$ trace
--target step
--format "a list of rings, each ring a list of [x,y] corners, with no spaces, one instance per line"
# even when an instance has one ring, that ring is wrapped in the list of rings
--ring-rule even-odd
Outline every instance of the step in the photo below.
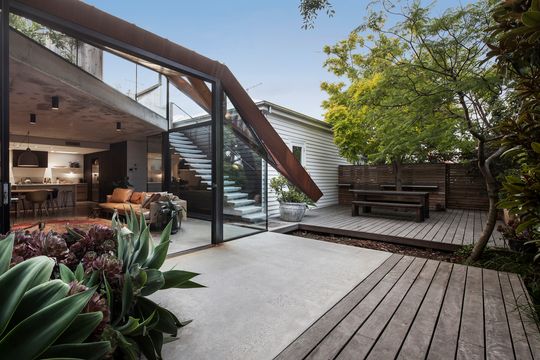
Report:
[[[212,170],[213,169],[194,169],[196,173],[200,176],[201,175],[206,175],[210,174],[211,176]]]
[[[228,202],[230,200],[240,199],[244,199],[248,197],[248,194],[246,193],[237,192],[234,192],[230,193],[225,193],[224,196]]]
[[[237,200],[229,200],[228,199],[227,204],[233,207],[239,207],[244,206],[251,205],[255,203],[255,200],[249,199],[239,199]]]
[[[236,183],[235,181],[225,180],[224,181],[224,186],[226,186],[235,185]]]
[[[173,148],[181,150],[186,149],[190,150],[197,149],[199,148],[195,145],[184,144],[180,144],[170,143],[175,147]]]
[[[169,142],[172,144],[176,144],[181,146],[186,145],[194,145],[192,141],[188,140],[170,139],[169,138]]]
[[[182,154],[184,157],[184,153],[187,156],[189,156],[193,154],[202,154],[202,151],[198,149],[181,149],[175,148],[175,150],[176,150]]]
[[[242,188],[237,186],[224,186],[223,191],[224,189],[224,193],[238,192],[238,191],[242,190]]]
[[[248,205],[250,206],[239,207],[241,208],[228,207],[224,207],[222,212],[226,215],[236,216],[241,217],[246,216],[250,214],[257,213],[262,213],[261,208],[260,206]]]
[[[193,168],[198,170],[199,169],[211,169],[213,165],[204,163],[203,164],[197,163],[192,163],[188,162],[189,166]]]
[[[211,164],[212,162],[213,161],[209,159],[195,158],[183,158],[185,159],[187,163],[194,164]]]
[[[262,222],[266,221],[267,217],[266,213],[262,212],[258,212],[260,213],[252,213],[244,215],[242,217],[243,220],[248,221],[254,223],[258,222]]]
[[[186,154],[186,155],[182,157],[187,161],[188,161],[192,159],[207,159],[207,156],[204,154]]]
[[[183,133],[173,132],[171,133],[169,133],[169,139],[185,140],[189,140],[189,138],[185,135]]]

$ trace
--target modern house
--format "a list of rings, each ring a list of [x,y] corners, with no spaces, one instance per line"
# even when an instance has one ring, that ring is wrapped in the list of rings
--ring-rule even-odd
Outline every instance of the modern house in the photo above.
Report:
[[[109,203],[114,189],[128,184],[135,190],[120,200],[113,195],[113,206],[123,208],[136,207],[152,222],[156,206],[145,207],[149,194],[159,192],[161,196],[152,200],[153,205],[174,198],[188,211],[181,238],[193,240],[192,244],[184,244],[181,249],[220,242],[266,230],[268,215],[275,212],[275,204],[267,193],[266,178],[278,171],[315,201],[330,202],[333,195],[325,198],[321,189],[326,187],[323,172],[309,166],[310,138],[298,139],[292,137],[286,141],[303,141],[306,145],[300,152],[306,156],[294,156],[293,147],[279,136],[267,117],[273,116],[267,104],[255,104],[227,67],[79,1],[71,0],[54,0],[45,2],[34,0],[2,0],[1,51],[2,86],[0,151],[2,167],[1,176],[3,190],[0,232],[7,232],[13,224],[50,217],[59,222],[96,215],[96,204]],[[190,108],[207,113],[205,122],[175,121],[175,113]],[[40,39],[17,28],[14,22],[39,26],[39,36],[54,31],[54,40]],[[116,72],[135,75],[122,84],[115,83]],[[319,131],[329,135],[328,129],[321,122]],[[315,129],[315,122],[303,119],[308,127]],[[27,207],[40,209],[35,216]],[[321,180],[322,188],[313,180],[317,177]]]

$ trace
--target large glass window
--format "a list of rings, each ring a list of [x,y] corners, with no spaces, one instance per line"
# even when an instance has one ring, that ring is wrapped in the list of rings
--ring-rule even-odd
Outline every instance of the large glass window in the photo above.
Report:
[[[223,226],[224,240],[228,240],[244,236],[267,229],[267,200],[266,181],[267,167],[265,159],[265,153],[253,132],[240,116],[233,106],[225,114],[223,129],[223,181],[224,185],[223,202],[223,216],[224,222]]]

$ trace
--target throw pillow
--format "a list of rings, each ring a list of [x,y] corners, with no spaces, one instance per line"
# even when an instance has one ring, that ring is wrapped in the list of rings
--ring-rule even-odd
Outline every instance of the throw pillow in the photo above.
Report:
[[[132,196],[131,194],[130,202],[134,204],[142,204],[146,198],[146,193],[144,192],[133,192]]]
[[[115,188],[111,197],[110,202],[115,203],[127,203],[130,198],[133,192],[133,189]]]
[[[159,200],[161,196],[159,193],[153,193],[155,194],[147,195],[145,198],[145,199],[141,205],[142,208],[148,209],[150,208],[150,204]]]

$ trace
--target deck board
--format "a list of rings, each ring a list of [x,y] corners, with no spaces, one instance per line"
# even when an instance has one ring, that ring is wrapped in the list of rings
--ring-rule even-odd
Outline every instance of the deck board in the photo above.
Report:
[[[517,275],[461,265],[397,255],[393,255],[281,352],[276,358],[280,360],[313,359],[533,359],[539,359],[540,332],[537,326],[524,316],[530,303],[521,280]]]
[[[449,250],[455,250],[462,245],[474,244],[480,235],[486,220],[486,215],[483,211],[448,209],[444,211],[431,211],[430,216],[423,222],[417,223],[405,212],[376,212],[353,217],[349,206],[333,206],[310,210],[299,225],[301,229],[331,233],[336,233],[353,237],[385,241]],[[500,233],[495,230],[490,238],[489,246],[504,246]]]

